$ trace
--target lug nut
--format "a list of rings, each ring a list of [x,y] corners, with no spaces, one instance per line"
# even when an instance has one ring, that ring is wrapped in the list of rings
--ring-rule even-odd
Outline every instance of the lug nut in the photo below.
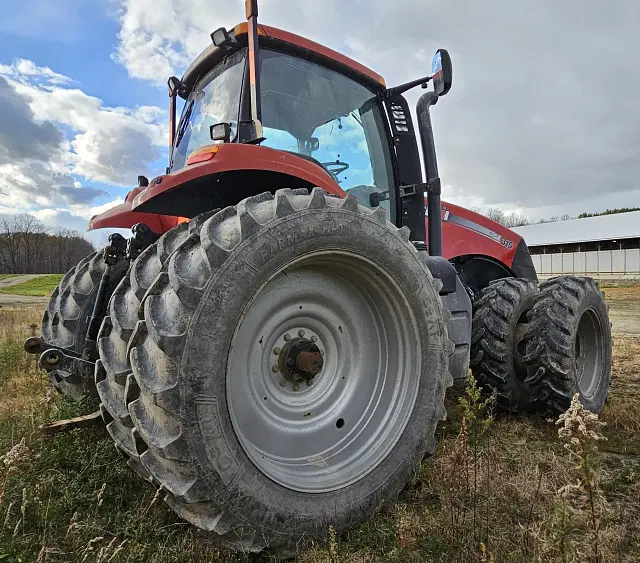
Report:
[[[287,332],[284,336],[284,340],[287,341],[288,341],[292,338],[291,337]]]
[[[299,391],[299,387],[300,388],[298,383],[294,383],[293,388],[293,389],[295,392]]]
[[[278,355],[280,353],[281,349],[279,347],[275,347],[273,351],[274,354]]]
[[[279,382],[279,384],[281,387],[285,387],[286,385],[286,380],[283,378],[281,378]]]
[[[304,337],[305,333],[305,331],[301,329],[298,331],[298,335],[301,337]]]
[[[288,366],[289,365],[293,365],[293,359],[291,358],[287,358],[286,362]]]
[[[311,336],[310,340],[313,342],[317,342],[317,336],[313,335],[314,336]]]
[[[313,384],[313,378],[310,378],[306,380],[307,385],[310,386]]]
[[[275,372],[279,371],[278,370],[278,365],[276,364],[275,363],[272,367],[272,371]]]

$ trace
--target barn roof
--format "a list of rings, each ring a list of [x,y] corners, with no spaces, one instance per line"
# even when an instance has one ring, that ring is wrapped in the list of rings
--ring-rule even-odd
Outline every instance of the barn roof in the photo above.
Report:
[[[529,247],[547,245],[624,239],[640,237],[640,211],[635,211],[601,216],[537,224],[513,228],[513,230],[522,236]]]

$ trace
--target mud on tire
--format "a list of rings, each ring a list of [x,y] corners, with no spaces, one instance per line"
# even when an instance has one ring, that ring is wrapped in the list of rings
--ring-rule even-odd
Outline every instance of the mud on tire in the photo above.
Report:
[[[573,395],[579,393],[582,404],[593,412],[598,413],[604,408],[611,379],[611,358],[612,350],[611,329],[607,306],[595,280],[586,277],[566,276],[549,279],[541,284],[541,290],[530,315],[530,329],[526,341],[526,361],[528,365],[528,382],[534,390],[540,412],[549,416],[556,416],[569,408]]]
[[[131,431],[133,427],[127,408],[126,395],[136,383],[132,375],[129,359],[129,340],[137,324],[142,316],[141,305],[145,294],[171,255],[214,211],[197,217],[188,223],[181,223],[166,233],[142,252],[134,262],[113,293],[108,305],[107,314],[104,319],[98,335],[98,347],[100,359],[96,361],[95,376],[95,383],[101,402],[100,408],[108,431],[120,451],[126,455],[131,466],[147,480],[149,475],[139,461]]]
[[[534,393],[526,382],[527,372],[522,359],[525,352],[525,333],[528,327],[527,316],[533,307],[538,291],[537,283],[528,279],[507,278],[493,282],[481,291],[473,305],[473,315],[471,353],[471,365],[474,376],[480,385],[495,392],[497,403],[501,408],[513,412],[528,412],[534,407]]]
[[[306,190],[282,190],[251,197],[214,215],[174,253],[143,299],[144,320],[137,324],[131,339],[131,363],[136,385],[129,384],[126,396],[136,451],[148,472],[167,492],[166,502],[184,519],[209,532],[224,546],[251,553],[267,548],[288,554],[302,541],[325,535],[332,524],[338,533],[370,517],[381,504],[394,500],[418,467],[425,453],[433,452],[437,422],[444,417],[444,392],[453,383],[446,366],[453,347],[446,334],[446,315],[438,295],[440,284],[434,280],[408,239],[408,231],[387,223],[382,209],[372,210],[358,206],[356,198],[334,199],[316,187],[310,196]],[[315,255],[323,257],[330,272],[341,259],[356,269],[370,263],[379,273],[371,278],[370,290],[389,281],[406,301],[405,317],[397,326],[412,335],[413,355],[394,359],[404,377],[414,377],[413,391],[396,391],[397,396],[410,398],[398,408],[407,414],[407,422],[378,463],[353,482],[340,487],[322,486],[321,479],[332,479],[323,469],[332,459],[300,459],[310,474],[317,470],[318,490],[310,493],[298,482],[287,488],[266,475],[270,472],[254,449],[245,449],[239,438],[254,414],[296,389],[287,381],[284,388],[270,382],[276,350],[266,330],[262,338],[241,340],[242,330],[250,323],[256,302],[270,308],[270,300],[286,299],[288,282],[294,302],[284,307],[294,315],[321,315],[314,301],[296,301],[306,290],[313,292],[313,277],[301,284],[293,281],[303,274],[291,264],[309,263]],[[335,323],[330,336],[319,331],[318,342],[324,341],[326,366],[333,366],[331,338],[358,339],[349,325]],[[317,413],[338,434],[344,419],[335,421],[331,412]],[[227,374],[227,365],[246,357],[248,368]],[[254,402],[248,398],[244,409],[238,407],[237,396],[251,397],[253,383],[260,388]],[[270,283],[283,271],[281,297]],[[263,288],[273,288],[271,297],[258,302]],[[267,457],[274,444],[266,437],[262,442]],[[314,413],[300,413],[300,424],[313,419]],[[251,370],[266,370],[248,385]],[[328,299],[342,299],[338,293],[326,293]],[[260,356],[267,364],[250,361]],[[326,275],[341,284],[337,274]],[[247,427],[263,431],[259,423]],[[291,434],[291,444],[301,437]],[[391,302],[379,304],[380,312]],[[322,375],[315,385],[324,386]],[[390,418],[387,427],[397,428]]]
[[[103,257],[103,251],[99,250],[82,259],[75,267],[65,274],[59,285],[52,294],[42,320],[42,338],[47,343],[64,349],[68,349],[80,354],[84,352],[88,320],[92,313],[97,294],[97,290],[106,267]],[[48,374],[52,384],[61,393],[77,397],[95,395],[96,391],[92,374],[75,373],[63,376],[61,372],[53,371]],[[111,270],[108,294],[109,296],[125,273],[129,263],[122,259]],[[97,359],[97,354],[92,350],[91,360]]]

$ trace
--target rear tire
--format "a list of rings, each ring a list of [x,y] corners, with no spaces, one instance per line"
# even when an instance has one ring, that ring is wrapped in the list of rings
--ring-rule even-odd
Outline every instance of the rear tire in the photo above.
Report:
[[[535,396],[530,386],[526,383],[527,371],[522,358],[525,353],[525,336],[528,326],[527,316],[532,309],[538,293],[537,283],[527,279],[507,278],[493,282],[479,293],[473,305],[474,312],[472,328],[471,365],[474,376],[480,385],[495,392],[498,406],[510,412],[527,412],[532,409]]]
[[[573,396],[578,392],[582,406],[595,413],[601,412],[606,402],[611,378],[611,360],[612,350],[611,327],[606,303],[596,281],[588,277],[566,276],[551,279],[541,284],[541,290],[530,316],[530,330],[526,342],[526,361],[528,365],[528,382],[535,391],[540,412],[548,416],[556,416],[566,411],[569,407]]]
[[[42,322],[42,339],[48,344],[80,354],[84,353],[89,318],[93,311],[99,285],[106,266],[103,256],[103,250],[99,250],[86,257],[65,275],[52,294]],[[96,396],[96,391],[92,373],[51,371],[49,377],[53,386],[61,393],[75,397]],[[107,299],[125,274],[129,261],[121,260],[111,268]],[[97,360],[97,353],[91,350],[90,359]]]
[[[447,338],[445,313],[438,294],[440,288],[408,239],[408,229],[397,229],[385,220],[383,212],[359,207],[354,197],[334,198],[315,188],[310,196],[306,190],[281,190],[249,198],[214,215],[175,252],[144,298],[144,321],[139,322],[131,339],[131,361],[138,396],[128,396],[135,443],[142,464],[167,493],[166,501],[182,518],[209,532],[224,546],[250,553],[269,548],[289,555],[301,542],[326,535],[331,524],[338,533],[370,517],[381,504],[394,500],[416,471],[424,455],[434,451],[436,423],[444,417],[444,393],[453,381],[446,367],[454,346]],[[279,345],[290,341],[285,330],[322,346],[325,368],[310,386],[297,387],[277,372]],[[282,442],[268,417],[276,411],[289,437]],[[354,316],[347,297],[358,294],[367,307]],[[360,418],[357,403],[344,401],[365,396],[362,405],[375,405]],[[379,389],[378,400],[368,400],[364,365],[373,389]],[[288,442],[291,466],[276,454]],[[356,428],[369,428],[369,443],[360,440]],[[334,435],[311,456],[315,442]],[[372,319],[380,323],[376,331],[363,325]],[[334,406],[320,398],[336,396]],[[368,338],[366,347],[354,325]],[[399,358],[385,355],[397,348]],[[376,410],[389,402],[394,408]]]

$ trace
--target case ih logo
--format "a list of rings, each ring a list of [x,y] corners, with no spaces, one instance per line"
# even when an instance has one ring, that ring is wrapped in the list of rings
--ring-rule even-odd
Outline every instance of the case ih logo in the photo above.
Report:
[[[405,113],[402,107],[398,104],[392,103],[391,106],[391,115],[395,128],[397,132],[409,132],[409,129]]]

